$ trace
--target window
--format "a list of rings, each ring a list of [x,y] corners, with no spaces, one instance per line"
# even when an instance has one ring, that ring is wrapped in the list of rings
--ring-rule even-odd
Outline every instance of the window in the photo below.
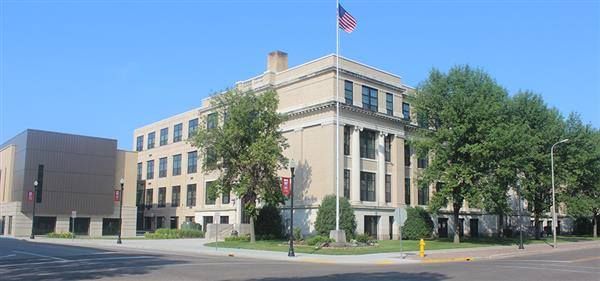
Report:
[[[343,192],[345,198],[350,199],[350,180],[351,174],[349,169],[345,169],[344,172]]]
[[[410,121],[410,105],[407,103],[403,102],[402,104],[402,108],[403,118],[405,120]]]
[[[187,173],[196,173],[197,171],[197,151],[191,151],[193,152],[188,152],[188,156]]]
[[[147,149],[149,149],[154,148],[155,144],[155,132],[152,132],[148,134],[148,138]]]
[[[360,134],[360,157],[364,158],[375,159],[375,132],[373,131],[363,130]]]
[[[389,115],[393,115],[393,95],[390,93],[386,93],[386,113]]]
[[[406,205],[410,205],[411,201],[410,186],[410,178],[405,178],[405,203]]]
[[[196,206],[196,184],[188,184],[187,187],[186,206],[191,207]]]
[[[143,142],[144,136],[142,135],[143,136],[138,136],[136,140],[136,151],[142,151],[143,149]]]
[[[164,128],[160,130],[160,146],[166,145],[168,142],[168,128]]]
[[[178,142],[182,140],[182,128],[183,124],[181,123],[174,125],[173,142]]]
[[[160,208],[165,207],[166,203],[166,187],[159,187],[158,192],[158,207]]]
[[[390,203],[391,201],[391,175],[385,175],[385,201],[386,203]]]
[[[145,203],[147,208],[151,208],[153,204],[153,190],[151,189],[146,189],[146,203]]]
[[[195,133],[197,129],[198,125],[198,118],[194,118],[196,119],[189,120],[188,125],[188,138],[191,138]]]
[[[428,128],[428,119],[426,114],[422,112],[417,112],[417,122],[419,127],[424,128]]]
[[[221,198],[222,204],[229,204],[230,202],[230,193],[231,192],[222,194]]]
[[[345,126],[344,129],[344,155],[350,155],[350,139],[351,129],[349,126]]]
[[[425,183],[421,185],[421,186],[418,190],[418,204],[421,205],[427,205],[429,202],[429,187],[427,183]]]
[[[212,166],[216,165],[217,160],[217,156],[216,151],[214,148],[207,148],[206,151],[206,165],[208,166]]]
[[[220,224],[229,224],[229,216],[220,216]]]
[[[217,113],[216,112],[208,114],[207,121],[207,129],[211,129],[216,128],[217,124]]]
[[[410,167],[411,165],[411,152],[410,145],[409,145],[405,143],[404,146],[404,163],[406,167]]]
[[[173,166],[172,175],[175,176],[180,175],[181,173],[181,154],[178,154],[173,156]]]
[[[137,180],[142,180],[142,164],[143,166],[142,162],[138,162],[140,163],[137,163]]]
[[[426,154],[425,156],[418,159],[417,167],[420,168],[427,168],[428,164],[428,157]]]
[[[392,137],[391,135],[387,135],[384,139],[384,153],[386,163],[391,161],[391,145]]]
[[[443,188],[444,187],[444,183],[442,182],[437,182],[436,185],[435,190],[436,192],[440,192]]]
[[[154,175],[154,160],[150,160],[148,161],[147,162],[147,174],[146,179],[153,179]]]
[[[347,81],[346,79],[344,87],[345,99],[345,103],[349,105],[352,105],[353,103],[353,84],[351,81]]]
[[[167,158],[165,157],[159,159],[159,178],[162,178],[167,176]]]
[[[204,191],[205,197],[205,205],[214,205],[215,203],[215,198],[213,198],[211,199],[209,195],[209,189],[213,183],[213,181],[210,181],[205,183],[205,193]]]
[[[174,186],[173,185],[172,190],[171,207],[178,207],[180,204],[180,186]]]
[[[377,98],[378,93],[376,89],[365,86],[363,86],[362,89],[362,97],[363,109],[364,109],[377,112],[378,110],[378,96]]]
[[[360,197],[361,201],[375,201],[375,173],[363,172],[361,172],[360,193],[361,193]]]

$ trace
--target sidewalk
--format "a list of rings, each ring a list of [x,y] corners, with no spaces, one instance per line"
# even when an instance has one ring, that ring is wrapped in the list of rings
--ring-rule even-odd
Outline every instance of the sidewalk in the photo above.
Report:
[[[237,257],[288,262],[309,262],[325,264],[363,264],[380,265],[426,263],[459,262],[506,258],[513,256],[521,256],[554,252],[587,248],[600,248],[600,241],[578,242],[561,242],[555,250],[550,245],[542,243],[526,245],[524,250],[518,250],[516,246],[498,246],[474,248],[451,249],[426,251],[426,258],[418,258],[418,252],[405,252],[405,259],[401,257],[399,252],[358,255],[329,255],[296,253],[296,257],[292,258],[288,257],[286,252],[265,251],[240,249],[207,247],[203,244],[210,242],[205,239],[187,239],[153,240],[137,239],[123,240],[123,244],[118,245],[115,240],[97,239],[54,239],[42,237],[37,237],[31,242],[47,243],[109,249],[127,249],[139,251],[147,251],[155,254],[168,253],[179,255],[208,255],[226,257]]]

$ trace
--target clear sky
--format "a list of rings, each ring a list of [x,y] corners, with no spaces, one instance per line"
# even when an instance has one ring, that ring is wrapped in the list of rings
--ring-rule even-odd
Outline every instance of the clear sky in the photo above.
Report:
[[[131,1],[90,0],[72,1],[21,1],[1,0],[1,44],[0,143],[27,128],[33,128],[119,139],[119,148],[131,149],[135,128],[199,106],[201,99],[236,82],[262,73],[265,69],[267,52],[274,50],[288,51],[290,67],[335,52],[335,0],[289,1],[262,0],[238,1]],[[468,64],[485,69],[512,93],[522,89],[528,89],[541,94],[549,105],[557,107],[565,116],[572,111],[580,112],[585,122],[600,128],[600,1],[510,1],[491,0],[436,1],[346,0],[341,3],[358,21],[358,28],[350,35],[342,34],[341,51],[342,55],[400,75],[406,84],[414,86],[426,78],[430,69],[435,67],[444,71],[456,64]]]

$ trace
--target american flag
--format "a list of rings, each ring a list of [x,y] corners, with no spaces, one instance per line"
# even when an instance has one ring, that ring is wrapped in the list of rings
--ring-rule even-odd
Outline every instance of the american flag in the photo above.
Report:
[[[345,32],[350,33],[356,28],[357,23],[354,17],[347,12],[346,11],[341,5],[338,5],[338,13],[339,27],[345,31]]]

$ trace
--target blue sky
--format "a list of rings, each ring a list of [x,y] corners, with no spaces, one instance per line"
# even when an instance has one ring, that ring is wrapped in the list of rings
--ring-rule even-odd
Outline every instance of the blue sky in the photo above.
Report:
[[[335,51],[335,1],[261,1],[105,1],[93,0],[71,1],[21,1],[1,0],[0,143],[27,128],[33,128],[105,137],[118,139],[120,148],[132,149],[133,129],[198,106],[202,98],[264,71],[268,52],[274,50],[288,51],[291,67]],[[341,51],[342,55],[400,75],[406,84],[415,86],[427,77],[429,70],[435,67],[444,71],[456,64],[467,64],[483,68],[512,93],[524,88],[541,94],[549,105],[557,107],[565,116],[572,111],[580,112],[585,122],[600,128],[600,1],[427,1],[346,0],[341,3],[358,21],[358,28],[350,35],[342,34]]]

